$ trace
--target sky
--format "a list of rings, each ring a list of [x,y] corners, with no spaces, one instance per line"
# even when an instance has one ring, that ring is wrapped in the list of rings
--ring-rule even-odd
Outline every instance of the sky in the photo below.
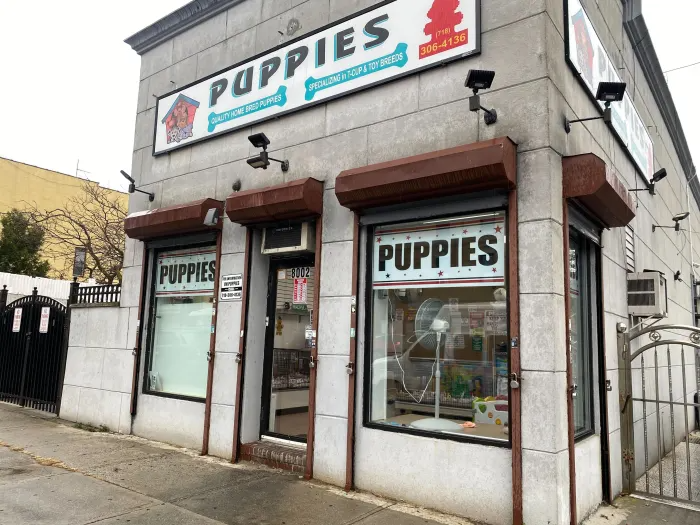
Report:
[[[130,171],[141,58],[122,40],[189,2],[185,0],[122,0],[115,2],[76,0],[36,0],[32,2],[17,0],[0,0],[0,102],[0,156],[64,173],[75,174],[79,160],[79,175],[115,189],[126,190],[127,184],[118,170]],[[644,0],[643,9],[662,68],[668,70],[700,61],[700,46],[691,45],[700,19],[700,2],[688,0]],[[700,163],[700,114],[696,93],[700,80],[700,65],[666,74],[694,160]]]

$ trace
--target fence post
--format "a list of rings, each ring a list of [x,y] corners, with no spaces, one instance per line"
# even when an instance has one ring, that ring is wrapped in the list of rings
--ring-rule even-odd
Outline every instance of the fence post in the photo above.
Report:
[[[79,284],[77,281],[77,277],[76,277],[70,286],[70,290],[68,304],[70,305],[77,304],[78,300],[78,296]]]
[[[6,285],[3,285],[2,291],[1,289],[0,292],[0,311],[1,311],[6,307],[9,290],[8,290]]]

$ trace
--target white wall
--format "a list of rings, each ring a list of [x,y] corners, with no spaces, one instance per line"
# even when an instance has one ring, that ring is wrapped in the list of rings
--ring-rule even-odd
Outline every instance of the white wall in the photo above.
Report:
[[[59,416],[64,419],[96,426],[104,425],[114,432],[131,434],[130,398],[134,360],[131,349],[126,346],[130,334],[134,334],[136,319],[129,310],[116,307],[71,307],[71,325],[61,406]]]

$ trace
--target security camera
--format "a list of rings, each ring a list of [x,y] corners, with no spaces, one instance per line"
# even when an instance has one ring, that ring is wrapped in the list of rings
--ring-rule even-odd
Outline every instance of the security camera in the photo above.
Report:
[[[211,208],[213,209],[209,209],[204,220],[204,225],[206,226],[213,227],[218,225],[220,217],[220,210],[216,208]]]

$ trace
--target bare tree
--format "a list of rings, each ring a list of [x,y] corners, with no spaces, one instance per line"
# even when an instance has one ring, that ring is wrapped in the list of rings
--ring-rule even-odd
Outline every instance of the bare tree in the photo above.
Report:
[[[125,241],[125,236],[123,224],[127,214],[126,206],[116,193],[89,181],[84,181],[80,194],[69,199],[63,207],[50,210],[42,210],[34,203],[28,205],[28,212],[33,221],[42,227],[45,233],[44,243],[42,251],[45,257],[65,260],[65,268],[52,270],[54,278],[71,278],[75,248],[85,248],[86,252],[85,270],[87,278],[94,278],[99,284],[108,284],[121,283]]]

